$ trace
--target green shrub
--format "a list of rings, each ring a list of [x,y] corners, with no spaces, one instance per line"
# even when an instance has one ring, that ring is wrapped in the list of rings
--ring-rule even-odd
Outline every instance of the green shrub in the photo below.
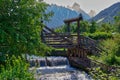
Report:
[[[84,33],[84,35],[96,40],[101,39],[105,39],[113,37],[112,36],[112,34],[111,33],[103,32],[96,32],[94,33]]]
[[[23,61],[21,57],[17,57],[17,58],[14,56],[11,57],[13,58],[7,58],[6,63],[6,68],[5,66],[1,66],[0,80],[35,80],[33,74],[28,71],[28,68],[29,66],[24,60]]]
[[[101,59],[105,62],[110,65],[120,65],[120,38],[117,34],[117,36],[113,36],[113,38],[111,39],[109,39],[102,41],[101,42],[102,47],[103,45],[102,50],[103,48],[106,52],[101,53],[104,55],[101,55]]]
[[[95,67],[97,68],[92,68],[92,69],[89,73],[92,77],[93,78],[95,79],[93,80],[119,80],[119,76],[118,78],[116,75],[111,72],[107,73],[109,72],[104,72],[104,71],[99,68],[101,67]]]

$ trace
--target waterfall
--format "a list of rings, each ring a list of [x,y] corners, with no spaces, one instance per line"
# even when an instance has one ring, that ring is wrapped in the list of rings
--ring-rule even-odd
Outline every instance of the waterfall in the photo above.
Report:
[[[52,66],[56,66],[69,65],[69,62],[67,58],[65,57],[49,57],[47,58],[51,65]]]
[[[92,80],[92,79],[88,74],[83,71],[81,71],[70,66],[69,63],[68,59],[65,57],[45,57],[47,58],[43,57],[34,57],[31,59],[29,59],[30,67],[31,69],[29,70],[33,69],[31,68],[37,66],[35,76],[36,76],[36,80]]]
[[[58,66],[69,65],[69,62],[67,58],[65,57],[47,57],[45,58],[39,58],[31,59],[29,60],[30,66],[30,67],[39,66],[41,67],[46,66],[52,66],[50,67],[54,66]]]

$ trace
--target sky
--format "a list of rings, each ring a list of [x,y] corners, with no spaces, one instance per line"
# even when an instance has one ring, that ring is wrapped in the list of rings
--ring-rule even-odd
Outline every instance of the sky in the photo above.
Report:
[[[110,6],[115,3],[120,2],[120,0],[44,0],[46,3],[51,4],[56,4],[60,6],[69,6],[67,5],[71,6],[74,4],[72,3],[76,3],[75,2],[79,4],[81,8],[82,9],[86,12],[89,13],[91,9],[92,10],[95,10],[96,14],[100,12],[102,10]]]

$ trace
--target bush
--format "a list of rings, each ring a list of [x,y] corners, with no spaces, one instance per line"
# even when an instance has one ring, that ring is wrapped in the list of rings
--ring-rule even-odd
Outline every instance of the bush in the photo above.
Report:
[[[116,36],[113,36],[113,38],[112,39],[108,39],[101,42],[101,45],[103,46],[102,49],[106,51],[106,53],[104,53],[104,52],[102,53],[103,54],[103,59],[102,59],[104,62],[106,62],[107,64],[109,64],[109,65],[120,65],[120,61],[119,60],[120,60],[120,54],[119,54],[120,53],[120,38],[119,38],[119,35]],[[108,53],[106,54],[106,53]]]
[[[84,35],[96,40],[101,39],[105,39],[113,37],[112,36],[112,34],[111,33],[101,32],[96,32],[94,33],[84,33]]]
[[[119,80],[119,77],[118,77],[114,74],[110,72],[108,73],[109,72],[104,72],[104,71],[99,68],[101,67],[95,67],[97,68],[92,68],[91,72],[88,73],[95,79],[93,80]]]
[[[22,59],[21,57],[16,58],[15,56],[12,56],[12,58],[7,58],[6,63],[6,67],[4,66],[0,66],[2,67],[1,70],[0,76],[0,80],[35,80],[33,74],[28,71],[28,69],[29,65],[23,60]]]

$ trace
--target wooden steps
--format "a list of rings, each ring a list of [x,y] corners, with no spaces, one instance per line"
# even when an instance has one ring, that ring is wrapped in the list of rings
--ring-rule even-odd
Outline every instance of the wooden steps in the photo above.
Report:
[[[87,37],[80,35],[80,20],[82,20],[82,17],[80,16],[77,18],[70,19],[68,20],[63,21],[68,24],[67,27],[68,27],[68,31],[67,34],[63,33],[57,33],[53,30],[49,28],[46,25],[44,28],[41,34],[42,34],[41,37],[43,42],[47,45],[51,47],[58,48],[66,48],[67,50],[67,55],[70,61],[70,62],[74,62],[72,64],[78,65],[82,65],[84,67],[90,67],[90,61],[87,57],[87,54],[91,53],[95,55],[98,55],[100,52],[101,51],[98,46],[96,41],[88,37]],[[77,31],[77,35],[74,35],[70,34],[70,23],[73,22],[77,22],[77,27],[78,27]]]
[[[76,45],[66,44],[46,44],[49,46],[56,48],[71,48],[75,46]]]
[[[41,36],[45,39],[43,39],[44,43],[48,45],[49,46],[56,48],[69,48],[77,46],[85,49],[89,52],[87,53],[93,53],[91,54],[98,55],[101,51],[101,50],[98,46],[96,41],[88,37],[86,37],[81,35],[79,36],[80,40],[79,38],[79,44],[76,42],[78,42],[77,39],[77,35],[63,34],[54,32],[54,31],[46,26],[45,26],[43,34],[43,36]]]

